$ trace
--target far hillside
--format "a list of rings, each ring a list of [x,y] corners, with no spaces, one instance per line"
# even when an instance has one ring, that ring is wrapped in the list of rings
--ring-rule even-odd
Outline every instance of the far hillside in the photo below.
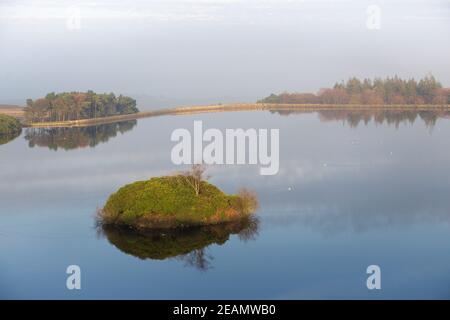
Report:
[[[140,112],[136,106],[136,100],[129,97],[120,95],[118,96],[112,93],[106,94],[98,94],[92,91],[86,92],[75,92],[51,93],[47,94],[45,98],[40,98],[35,100],[27,99],[27,105],[24,110],[26,120],[30,122],[48,122],[87,119],[118,115],[130,114]]]
[[[20,119],[23,117],[23,107],[16,105],[4,104],[0,104],[0,115],[5,114],[3,115],[7,115]]]
[[[6,104],[1,104],[0,102],[0,109],[7,109],[20,108],[22,107],[18,105]]]
[[[441,105],[450,104],[450,88],[443,88],[440,82],[435,79],[433,75],[429,75],[424,78],[417,81],[413,79],[405,80],[396,76],[383,79],[377,78],[373,80],[369,79],[361,80],[355,77],[349,79],[348,81],[336,83],[332,88],[321,89],[317,94],[311,93],[289,93],[273,94],[257,102],[260,103],[304,104],[336,104],[341,105],[345,104],[364,105]]]

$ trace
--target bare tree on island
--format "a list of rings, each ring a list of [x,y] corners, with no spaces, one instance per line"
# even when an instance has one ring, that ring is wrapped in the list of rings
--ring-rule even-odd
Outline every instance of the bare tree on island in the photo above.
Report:
[[[207,169],[206,165],[202,164],[193,164],[190,170],[181,173],[180,175],[187,184],[192,187],[194,191],[197,196],[200,194],[201,190],[202,181],[210,178],[210,176],[205,176],[205,172]]]
[[[195,164],[191,166],[190,170],[179,173],[178,176],[188,185],[192,188],[197,196],[199,196],[202,190],[202,182],[209,179],[210,175],[204,176],[207,169],[207,166],[203,164]],[[253,191],[246,188],[240,188],[237,195],[239,200],[238,199],[238,204],[241,214],[248,215],[254,212],[259,209],[259,202],[257,194]]]

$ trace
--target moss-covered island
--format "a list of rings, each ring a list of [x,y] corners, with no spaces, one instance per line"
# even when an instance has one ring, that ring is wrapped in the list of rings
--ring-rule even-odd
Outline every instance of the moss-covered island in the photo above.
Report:
[[[249,216],[258,208],[258,201],[255,194],[245,189],[241,189],[237,195],[228,195],[213,185],[202,179],[203,170],[199,173],[198,169],[194,169],[188,173],[152,178],[146,181],[139,181],[126,185],[110,196],[105,205],[98,213],[100,222],[104,224],[124,226],[140,229],[180,228],[194,226],[202,226],[235,221]]]
[[[19,120],[11,116],[0,114],[0,144],[3,144],[8,142],[21,134],[22,128],[21,124]]]

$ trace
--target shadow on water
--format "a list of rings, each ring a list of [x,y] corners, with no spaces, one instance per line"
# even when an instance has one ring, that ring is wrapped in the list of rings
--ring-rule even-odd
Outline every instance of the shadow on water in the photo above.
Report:
[[[111,138],[116,137],[118,133],[122,134],[133,129],[138,124],[136,120],[85,127],[53,128],[27,128],[25,132],[25,138],[28,142],[29,147],[32,148],[36,146],[41,147],[46,147],[52,150],[57,150],[60,148],[65,150],[69,150],[88,147],[94,147],[101,143],[105,143]]]
[[[222,245],[228,241],[231,235],[237,235],[240,240],[245,242],[254,239],[258,235],[259,225],[259,220],[255,217],[250,217],[235,222],[177,230],[167,230],[139,231],[126,228],[107,225],[99,225],[98,230],[99,234],[105,236],[111,244],[123,252],[141,259],[163,260],[171,258],[184,262],[186,266],[194,267],[200,270],[205,271],[211,268],[213,257],[209,255],[206,249],[210,246],[214,244]]]
[[[450,111],[442,110],[424,110],[420,111],[410,110],[397,110],[375,109],[373,110],[328,110],[316,111],[319,117],[322,122],[341,121],[353,128],[355,128],[361,124],[367,125],[372,121],[376,124],[381,124],[386,123],[389,125],[394,125],[397,129],[400,124],[414,123],[417,119],[421,119],[427,127],[431,128],[434,127],[438,119],[443,118],[450,119]],[[306,113],[304,111],[288,110],[272,110],[271,113],[276,113],[285,116],[300,114]]]

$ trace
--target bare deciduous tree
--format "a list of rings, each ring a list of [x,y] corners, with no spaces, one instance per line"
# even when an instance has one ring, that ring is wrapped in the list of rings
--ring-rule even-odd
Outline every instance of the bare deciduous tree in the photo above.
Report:
[[[242,188],[238,190],[238,194],[240,201],[240,212],[247,215],[253,213],[257,210],[259,209],[259,202],[257,194],[253,191],[246,188]]]
[[[202,181],[208,179],[209,177],[204,175],[207,168],[205,165],[201,164],[194,164],[196,165],[192,165],[191,169],[189,171],[183,172],[180,175],[187,184],[192,187],[194,191],[197,196],[200,194]]]
[[[187,266],[192,266],[200,270],[201,271],[206,271],[212,268],[212,263],[213,257],[209,254],[206,252],[206,248],[200,248],[202,249],[198,249],[194,250],[187,254],[183,256],[181,256],[181,260],[184,260]]]

